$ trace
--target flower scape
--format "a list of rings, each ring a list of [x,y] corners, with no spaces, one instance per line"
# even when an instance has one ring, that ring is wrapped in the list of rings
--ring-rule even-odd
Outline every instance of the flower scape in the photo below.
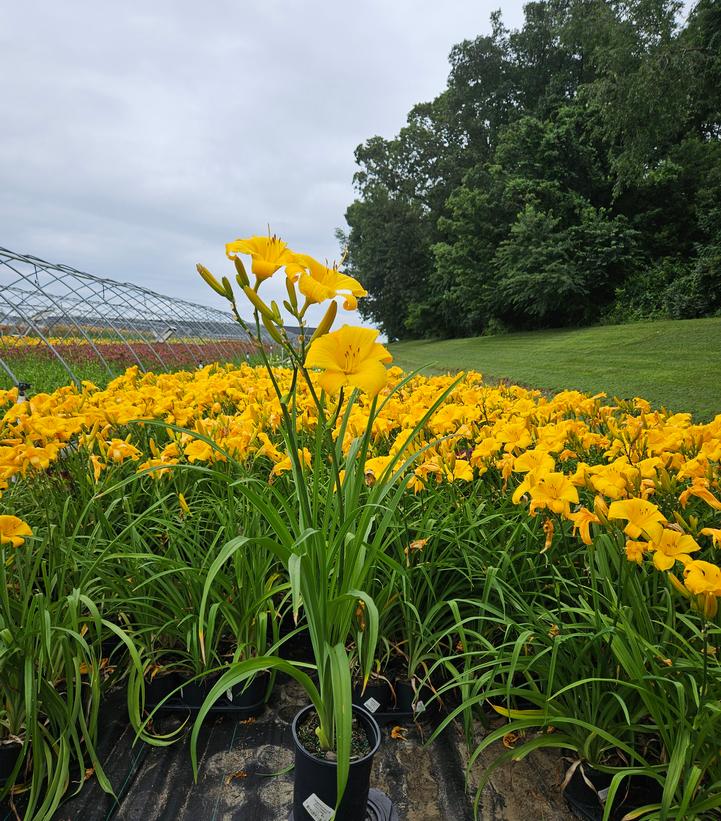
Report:
[[[68,702],[78,697],[91,718],[109,687],[128,686],[129,721],[149,740],[143,685],[170,669],[201,675],[234,661],[280,652],[278,625],[289,617],[302,626],[304,608],[276,557],[263,548],[267,528],[242,488],[247,486],[292,521],[296,483],[350,508],[387,485],[382,508],[392,533],[368,576],[379,640],[372,661],[374,671],[399,670],[446,709],[433,733],[455,720],[464,724],[473,762],[489,746],[507,741],[481,779],[480,790],[495,766],[543,747],[558,748],[613,775],[611,802],[633,775],[643,774],[656,786],[639,818],[716,818],[721,801],[721,679],[718,602],[721,592],[721,415],[707,423],[651,406],[641,398],[622,401],[567,390],[553,395],[515,385],[486,385],[480,373],[428,376],[403,374],[371,329],[343,324],[333,331],[340,296],[350,312],[367,293],[355,279],[290,248],[276,237],[252,237],[227,244],[237,286],[199,266],[202,277],[243,319],[235,301],[243,294],[261,326],[296,358],[292,367],[210,364],[199,370],[141,374],[135,366],[103,388],[67,386],[16,405],[17,390],[0,392],[0,544],[4,567],[0,671],[5,736],[21,739],[23,751],[4,792],[27,801],[28,817],[47,818],[69,785],[47,764],[85,756],[93,762],[98,727],[89,718],[64,737],[72,709],[46,704],[39,695],[50,686]],[[302,327],[309,305],[330,303],[320,326],[293,344],[285,332],[279,306],[263,299],[264,282],[283,276],[289,296],[283,307]],[[367,682],[361,650],[368,606],[354,606],[354,631],[343,637],[354,673]],[[220,561],[221,548],[242,533],[248,546]],[[56,649],[33,634],[34,619],[49,624]],[[20,663],[30,655],[37,660],[32,674]],[[351,493],[349,476],[363,477]],[[107,639],[117,644],[108,663]],[[257,633],[259,612],[267,630]]]

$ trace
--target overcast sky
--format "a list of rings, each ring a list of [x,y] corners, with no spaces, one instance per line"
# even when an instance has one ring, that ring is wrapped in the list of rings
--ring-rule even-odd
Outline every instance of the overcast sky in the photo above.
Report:
[[[333,231],[345,226],[344,211],[353,198],[354,148],[372,135],[394,136],[414,103],[434,98],[444,87],[448,71],[447,56],[453,44],[489,31],[489,14],[498,4],[469,0],[374,0],[352,3],[339,0],[266,0],[262,2],[190,2],[186,0],[126,0],[121,3],[28,1],[4,4],[0,16],[0,246],[208,304],[223,304],[196,276],[193,265],[200,260],[218,274],[230,271],[223,252],[225,241],[267,231],[267,223],[295,249],[331,261],[339,253]],[[516,27],[522,20],[522,3],[503,0],[506,23]]]

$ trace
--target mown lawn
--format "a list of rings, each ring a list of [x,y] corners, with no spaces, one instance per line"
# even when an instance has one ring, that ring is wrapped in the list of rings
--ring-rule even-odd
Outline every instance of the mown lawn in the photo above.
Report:
[[[594,393],[602,391],[620,398],[644,397],[656,407],[665,407],[674,411],[690,411],[700,420],[708,420],[721,412],[721,317],[707,319],[652,322],[571,330],[555,330],[498,336],[438,341],[420,341],[397,343],[390,346],[396,364],[406,369],[424,368],[426,372],[453,371],[469,369],[479,370],[490,380],[504,380],[552,391],[572,388]]]

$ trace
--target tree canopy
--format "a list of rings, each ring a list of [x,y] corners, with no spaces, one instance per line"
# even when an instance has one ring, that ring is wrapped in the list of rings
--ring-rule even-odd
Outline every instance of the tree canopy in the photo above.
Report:
[[[453,46],[447,86],[433,101],[413,106],[401,131],[390,140],[375,135],[357,148],[356,199],[346,211],[348,266],[370,291],[360,310],[392,338],[466,335],[658,317],[695,317],[721,312],[721,5],[715,0],[700,0],[684,20],[678,0],[542,0],[525,4],[523,27],[509,31],[498,12],[491,16],[491,33]]]

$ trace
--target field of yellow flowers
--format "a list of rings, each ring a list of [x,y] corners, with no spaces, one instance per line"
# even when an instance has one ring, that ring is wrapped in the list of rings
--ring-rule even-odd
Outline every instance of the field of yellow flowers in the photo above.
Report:
[[[197,775],[197,734],[210,708],[253,691],[260,705],[271,698],[278,670],[302,685],[316,715],[318,755],[337,761],[334,803],[341,802],[350,767],[352,698],[396,710],[401,692],[409,694],[405,719],[429,720],[431,741],[453,721],[462,726],[469,748],[469,769],[494,742],[496,754],[480,780],[476,799],[497,766],[544,748],[562,750],[569,768],[562,789],[590,789],[592,818],[721,819],[721,632],[718,599],[721,595],[721,417],[696,425],[689,414],[659,412],[641,398],[621,403],[568,390],[552,396],[518,387],[486,385],[478,372],[429,378],[400,372],[372,329],[344,325],[332,332],[340,296],[349,311],[366,293],[358,282],[269,236],[237,240],[225,246],[239,287],[253,309],[254,329],[242,318],[231,282],[197,266],[205,282],[227,301],[265,367],[210,364],[198,370],[156,374],[130,369],[102,389],[89,382],[20,400],[16,390],[0,391],[0,801],[32,821],[52,819],[65,797],[92,776],[108,794],[115,790],[98,755],[99,707],[111,691],[126,694],[128,720],[144,744],[167,745],[190,734],[190,758]],[[262,284],[284,266],[288,299],[283,308],[303,329],[308,306],[329,302],[318,328],[291,341],[276,303],[263,300]],[[167,734],[155,729],[155,711],[195,687],[197,719]],[[287,356],[288,368],[273,367],[260,344],[261,326]],[[251,257],[252,284],[239,254]]]
[[[596,533],[624,531],[626,559],[640,565],[649,560],[659,572],[668,572],[677,588],[692,597],[694,605],[713,618],[721,591],[721,569],[710,560],[721,544],[721,415],[709,424],[694,425],[689,414],[663,415],[639,398],[627,407],[610,406],[602,395],[591,397],[567,391],[548,399],[535,390],[484,387],[480,373],[466,373],[415,443],[408,487],[416,494],[432,491],[438,484],[472,485],[477,493],[486,485],[507,493],[515,505],[526,506],[530,517],[541,516],[545,534],[544,553],[554,546],[556,528],[571,524],[573,536],[590,546]],[[87,383],[82,393],[69,386],[16,405],[17,389],[1,392],[0,404],[6,407],[0,426],[0,487],[7,490],[8,482],[45,470],[54,473],[70,447],[79,449],[95,482],[126,462],[136,474],[159,480],[179,464],[216,464],[230,458],[272,480],[291,468],[279,437],[280,407],[263,368],[208,366],[199,371],[143,376],[133,367],[102,391]],[[363,466],[368,484],[383,480],[392,456],[440,393],[452,383],[452,377],[414,378],[387,402],[373,421],[372,444]],[[342,435],[344,453],[367,425],[368,409],[360,399],[347,420],[336,421],[335,436]],[[315,427],[314,406],[306,390],[299,400],[298,429],[311,434]],[[1,521],[3,538],[14,538],[13,527],[28,528],[6,516]],[[388,389],[403,376],[399,369],[392,369]],[[277,370],[280,384],[289,383],[291,373]],[[137,420],[154,420],[152,428]]]
[[[638,398],[625,406],[569,391],[551,397],[516,387],[488,387],[478,373],[406,380],[398,368],[389,370],[361,468],[369,489],[400,473],[404,486],[395,556],[379,567],[374,593],[381,613],[378,669],[400,665],[419,690],[430,686],[458,717],[485,716],[489,706],[508,718],[510,724],[487,734],[476,752],[498,735],[515,738],[509,757],[545,744],[573,749],[578,759],[616,775],[614,792],[631,773],[643,773],[658,785],[669,813],[711,811],[717,804],[720,671],[717,600],[721,593],[721,417],[699,426],[686,414],[665,415]],[[292,466],[279,432],[282,411],[267,372],[261,368],[211,365],[197,371],[142,375],[133,367],[105,389],[66,387],[16,405],[16,390],[0,394],[0,480],[3,494],[0,521],[4,574],[2,677],[5,737],[22,740],[26,766],[40,763],[27,718],[35,708],[44,734],[67,723],[67,715],[43,716],[42,686],[57,686],[67,663],[86,670],[93,685],[80,687],[91,715],[103,690],[130,672],[117,659],[131,647],[145,676],[172,664],[202,672],[187,626],[166,627],[166,639],[149,641],[153,626],[194,605],[193,590],[168,592],[161,575],[185,560],[202,576],[221,529],[252,528],[246,508],[218,515],[218,505],[241,477],[252,477],[277,495]],[[68,618],[76,630],[65,660],[52,659],[36,673],[37,703],[14,706],[22,673],[13,668],[13,651],[29,651],[27,633],[41,577],[45,602],[64,631]],[[346,456],[367,425],[372,400],[362,396],[334,424],[333,436]],[[306,388],[298,392],[296,419],[303,464],[309,464],[318,414]],[[283,608],[283,587],[271,556],[258,556],[259,587],[274,592],[264,611],[276,623]],[[401,461],[392,461],[434,402],[447,394]],[[227,591],[250,585],[250,568],[228,570]],[[95,729],[77,728],[77,752],[92,750]],[[107,636],[120,637],[113,665],[104,654]],[[159,564],[131,579],[118,577],[139,571],[143,555]],[[275,378],[285,390],[293,374],[278,368]],[[157,611],[138,603],[139,593],[152,594]],[[221,640],[206,655],[222,662]],[[143,702],[128,707],[140,725]],[[246,640],[272,646],[272,634]],[[29,776],[18,758],[16,782]],[[242,624],[218,637],[243,634]],[[34,805],[43,806],[39,785]],[[36,784],[53,780],[50,770]]]

